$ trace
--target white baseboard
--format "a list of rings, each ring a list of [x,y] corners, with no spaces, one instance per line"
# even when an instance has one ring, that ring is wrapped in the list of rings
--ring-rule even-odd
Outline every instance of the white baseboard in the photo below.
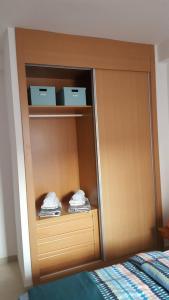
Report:
[[[11,256],[0,258],[0,265],[3,264],[5,264],[11,262],[17,261],[17,255],[13,255]]]

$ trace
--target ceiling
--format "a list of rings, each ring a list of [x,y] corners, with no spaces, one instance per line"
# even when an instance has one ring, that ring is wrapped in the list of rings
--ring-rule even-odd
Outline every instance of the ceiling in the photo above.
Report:
[[[169,39],[169,0],[0,0],[0,39],[2,44],[2,35],[6,28],[11,26],[13,27],[17,26],[26,28],[30,28],[46,30],[57,32],[67,33],[90,36],[103,37],[120,40],[158,44]]]

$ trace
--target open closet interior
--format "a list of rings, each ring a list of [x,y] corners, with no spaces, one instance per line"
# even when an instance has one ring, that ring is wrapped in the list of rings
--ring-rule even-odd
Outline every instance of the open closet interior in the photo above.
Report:
[[[33,186],[35,198],[36,220],[38,236],[38,249],[37,253],[40,264],[40,274],[45,275],[49,273],[82,264],[99,258],[99,244],[98,217],[97,213],[98,203],[97,168],[95,133],[93,102],[92,77],[92,70],[63,68],[44,66],[26,65],[26,81],[28,93],[28,104],[29,104],[29,90],[30,86],[50,86],[55,87],[56,93],[56,105],[48,106],[34,105],[28,105],[29,116],[30,138],[30,144],[32,163]],[[77,106],[57,105],[57,92],[64,87],[81,87],[86,88],[86,105],[79,105],[77,100]],[[48,192],[55,192],[62,205],[62,210],[61,215],[57,218],[38,218],[39,211],[45,197]],[[83,190],[91,205],[91,210],[89,213],[71,214],[68,211],[69,201],[74,193],[80,189]],[[58,254],[61,259],[59,264],[55,262]],[[74,256],[71,260],[68,252]],[[62,228],[58,236],[58,228]],[[52,226],[51,231],[47,229]],[[62,245],[58,248],[59,243]],[[66,264],[66,256],[68,260]],[[47,230],[46,234],[43,233]]]
[[[31,147],[35,194],[36,202],[38,208],[42,198],[47,191],[55,191],[65,207],[65,210],[72,193],[79,189],[83,189],[94,207],[97,207],[97,185],[96,164],[95,141],[93,114],[92,83],[92,75],[91,70],[63,69],[51,67],[33,66],[26,66],[27,84],[27,88],[31,85],[40,86],[55,86],[57,91],[63,87],[86,87],[86,92],[87,106],[78,106],[61,106],[61,105],[41,107],[37,106],[29,106],[30,128]]]

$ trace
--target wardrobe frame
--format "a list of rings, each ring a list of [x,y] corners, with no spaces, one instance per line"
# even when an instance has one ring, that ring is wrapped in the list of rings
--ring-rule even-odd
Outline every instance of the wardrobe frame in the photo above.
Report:
[[[28,204],[28,215],[30,235],[30,241],[33,281],[38,282],[38,267],[36,261],[36,247],[34,239],[34,231],[36,231],[34,201],[33,203],[34,193],[32,183],[32,163],[30,147],[29,124],[27,100],[27,93],[25,87],[26,76],[25,69],[26,64],[38,65],[61,66],[80,68],[121,70],[140,71],[145,71],[149,73],[150,83],[151,118],[154,172],[155,176],[154,180],[156,195],[156,225],[158,229],[162,224],[162,208],[161,199],[160,176],[159,164],[158,141],[157,116],[156,99],[155,69],[154,46],[152,45],[124,42],[98,38],[78,36],[54,33],[44,31],[16,28],[15,32],[16,36],[16,49],[18,73],[19,85],[19,90],[21,105],[22,128],[25,160],[26,184]],[[97,100],[95,97],[96,132],[97,134]],[[162,248],[162,240],[158,232],[158,247]],[[95,262],[92,267],[99,266],[100,262]],[[103,257],[104,255],[104,235],[103,238]],[[101,184],[101,174],[99,174],[99,179]],[[99,144],[97,141],[97,149]],[[98,155],[99,157],[99,148],[98,150]],[[104,220],[102,225],[104,227]]]

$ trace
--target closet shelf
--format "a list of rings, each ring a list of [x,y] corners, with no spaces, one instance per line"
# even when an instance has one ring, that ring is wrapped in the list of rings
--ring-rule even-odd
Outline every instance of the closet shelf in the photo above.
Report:
[[[81,114],[30,114],[29,117],[32,118],[58,118],[73,117],[82,117],[85,115]]]
[[[49,223],[54,222],[58,220],[61,220],[64,216],[64,219],[66,215],[67,216],[71,218],[74,218],[79,217],[79,218],[84,215],[88,214],[90,215],[94,209],[96,212],[98,208],[97,207],[92,205],[91,210],[87,212],[73,213],[69,213],[67,210],[67,205],[65,208],[64,207],[60,216],[48,217],[39,217],[37,213],[36,218],[37,224],[40,224],[44,222],[47,223],[45,222]]]
[[[45,118],[70,117],[81,117],[85,115],[87,115],[92,112],[92,106],[88,105],[89,106],[29,106],[29,117],[32,118],[40,118],[47,117]]]

